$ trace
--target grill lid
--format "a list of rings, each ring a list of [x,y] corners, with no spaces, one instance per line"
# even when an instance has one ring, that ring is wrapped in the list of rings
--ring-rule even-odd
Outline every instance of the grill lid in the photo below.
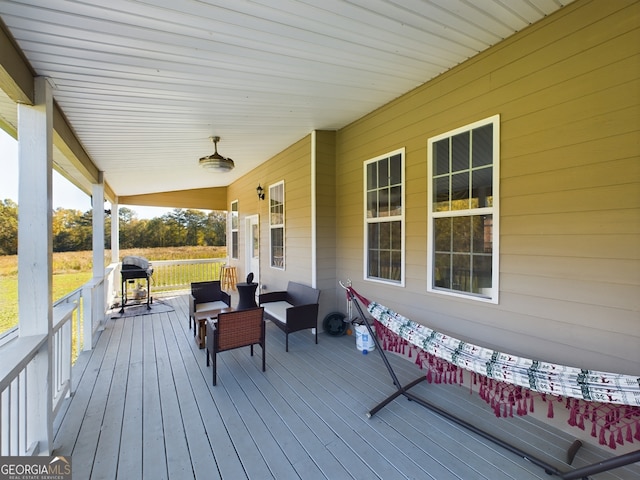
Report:
[[[125,256],[122,261],[123,267],[127,266],[131,267],[135,267],[139,268],[143,270],[148,270],[150,266],[150,262],[146,258],[139,256]]]

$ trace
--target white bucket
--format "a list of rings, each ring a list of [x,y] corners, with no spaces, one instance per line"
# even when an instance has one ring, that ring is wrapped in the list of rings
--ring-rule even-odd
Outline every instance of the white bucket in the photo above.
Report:
[[[370,335],[368,329],[366,325],[355,325],[356,342],[356,346],[359,351],[363,351],[363,353],[374,350],[375,348],[375,344],[373,339]]]

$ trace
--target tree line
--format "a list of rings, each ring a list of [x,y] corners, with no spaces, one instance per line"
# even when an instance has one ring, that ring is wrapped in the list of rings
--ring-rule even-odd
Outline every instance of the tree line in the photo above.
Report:
[[[226,212],[215,211],[208,213],[190,209],[176,209],[162,216],[151,219],[138,219],[134,210],[121,206],[118,210],[119,232],[119,245],[121,249],[186,246],[224,246],[226,242]],[[78,210],[59,208],[52,212],[53,252],[82,251],[92,249],[92,211],[82,212]],[[10,199],[0,200],[0,255],[16,255],[18,247],[18,205]],[[111,229],[112,215],[108,210],[105,219],[105,248],[111,248]]]

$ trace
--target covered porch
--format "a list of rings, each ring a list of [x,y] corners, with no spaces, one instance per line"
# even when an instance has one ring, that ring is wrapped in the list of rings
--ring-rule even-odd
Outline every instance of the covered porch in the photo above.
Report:
[[[548,2],[547,10],[530,11],[530,1],[510,2],[524,10],[496,37],[495,25],[513,16],[502,3],[486,0],[481,17],[475,9],[439,17],[438,5],[414,12],[384,3],[363,17],[350,1],[347,16],[298,1],[296,13],[283,6],[246,12],[193,4],[170,10],[156,2],[122,2],[106,7],[94,2],[61,1],[47,9],[21,1],[1,2],[0,127],[20,139],[20,208],[19,329],[0,341],[1,455],[72,455],[77,478],[212,478],[548,478],[543,470],[400,398],[370,420],[364,414],[394,389],[377,355],[359,355],[350,338],[322,336],[317,347],[303,334],[294,335],[290,352],[285,355],[282,334],[269,328],[266,374],[243,351],[226,353],[215,389],[187,325],[184,293],[168,300],[175,311],[115,320],[104,315],[118,276],[118,228],[111,222],[112,264],[104,268],[105,200],[114,212],[123,204],[228,210],[237,214],[228,234],[237,250],[230,260],[246,275],[257,252],[260,287],[277,289],[292,278],[323,289],[327,312],[338,305],[337,279],[358,277],[376,298],[452,332],[520,354],[564,364],[637,375],[638,210],[637,197],[637,100],[629,102],[628,91],[637,86],[637,2],[597,3],[589,0]],[[433,264],[428,247],[428,140],[486,117],[500,115],[505,158],[499,158],[504,210],[500,246],[496,304],[428,290]],[[51,305],[51,171],[63,173],[93,199],[94,279],[83,289],[84,351],[71,367],[71,323],[76,305]],[[407,227],[402,236],[403,282],[381,282],[363,271],[366,247],[363,162],[404,151],[402,188]],[[501,421],[467,389],[421,384],[416,390],[517,444],[567,471],[562,462],[574,438],[528,417]],[[209,135],[223,135],[224,152],[237,158],[239,168],[222,176],[203,175],[198,158],[210,151]],[[616,454],[591,445],[580,450],[573,466],[587,465]],[[271,190],[287,192],[287,223],[270,209]],[[461,32],[481,19],[480,39],[442,38],[432,32]],[[391,357],[403,382],[419,375],[411,362]],[[638,465],[600,474],[596,478],[636,478]],[[403,28],[412,19],[441,18],[431,28]],[[307,46],[322,47],[312,55],[292,39],[308,28]],[[422,53],[431,49],[448,60],[435,64]],[[227,54],[229,38],[238,38],[233,50],[250,56]],[[256,195],[256,186],[266,185],[270,201]],[[234,73],[216,85],[211,80],[224,70]],[[209,30],[221,31],[222,44],[210,40]],[[271,216],[280,242],[271,244]],[[375,42],[353,42],[352,32]],[[255,28],[236,28],[253,17]],[[377,41],[384,31],[384,56]]]
[[[261,373],[257,356],[251,357],[247,348],[224,353],[219,357],[218,386],[212,386],[210,369],[205,366],[205,351],[198,348],[187,322],[188,296],[185,291],[161,298],[173,311],[126,318],[108,318],[93,350],[83,352],[73,368],[74,392],[64,403],[54,427],[53,455],[72,456],[74,478],[255,478],[301,478],[340,479],[344,478],[523,479],[550,479],[543,469],[401,397],[369,419],[365,413],[395,389],[377,352],[364,355],[356,349],[354,336],[333,337],[322,333],[316,346],[311,335],[303,331],[290,337],[290,352],[285,354],[283,334],[273,325],[267,324],[267,372]],[[497,419],[489,407],[465,387],[422,384],[415,391],[439,406],[454,412],[565,471],[613,456],[593,446],[582,447],[570,467],[565,463],[566,453],[574,438],[528,417]],[[403,384],[420,376],[420,369],[405,359],[389,353],[389,359]],[[599,479],[629,479],[640,473],[637,465],[595,475]]]

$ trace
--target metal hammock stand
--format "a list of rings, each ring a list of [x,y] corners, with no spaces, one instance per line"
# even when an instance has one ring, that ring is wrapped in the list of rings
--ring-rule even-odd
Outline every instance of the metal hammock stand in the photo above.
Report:
[[[396,391],[366,413],[369,419],[387,405],[397,398],[402,396],[424,407],[490,441],[544,469],[547,474],[557,476],[564,480],[586,479],[591,475],[607,471],[640,461],[640,450],[635,451],[579,468],[564,472],[544,460],[537,458],[464,420],[442,409],[410,391],[415,386],[426,380],[426,376],[422,375],[415,380],[403,386],[394,371],[373,329],[358,300],[365,305],[370,303],[352,288],[350,282],[345,283],[339,282],[340,286],[346,290],[347,298],[357,309],[359,314],[371,337],[394,384]],[[577,441],[569,449],[568,455],[571,460],[581,445],[581,441]]]

